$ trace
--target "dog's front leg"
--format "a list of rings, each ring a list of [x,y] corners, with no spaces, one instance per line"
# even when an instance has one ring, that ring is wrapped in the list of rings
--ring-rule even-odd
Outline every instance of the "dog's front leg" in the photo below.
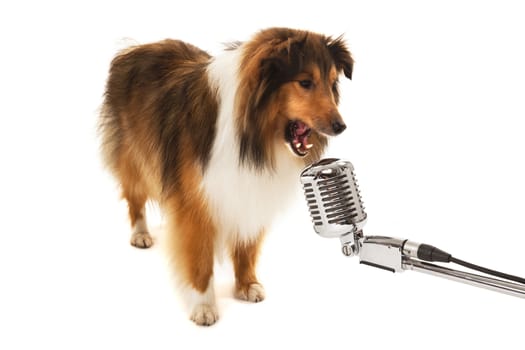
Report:
[[[259,302],[265,299],[264,287],[258,282],[256,275],[256,264],[263,238],[265,232],[261,232],[254,241],[246,242],[234,242],[230,248],[232,260],[234,266],[236,282],[235,287],[235,296],[239,299],[254,302]]]
[[[216,230],[210,218],[201,196],[197,192],[190,195],[186,191],[186,195],[169,199],[167,211],[168,216],[169,244],[178,279],[184,292],[185,303],[190,309],[190,317],[197,325],[213,325],[218,319],[218,314],[216,303],[213,280],[214,248]]]

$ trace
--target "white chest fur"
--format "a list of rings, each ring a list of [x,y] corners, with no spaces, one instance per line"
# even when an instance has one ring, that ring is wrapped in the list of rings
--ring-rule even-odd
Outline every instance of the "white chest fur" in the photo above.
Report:
[[[210,211],[215,222],[220,230],[220,234],[243,240],[249,240],[256,237],[261,230],[271,224],[276,214],[284,210],[290,198],[299,188],[298,177],[300,169],[278,167],[276,172],[267,172],[257,173],[252,170],[237,167],[238,156],[236,152],[229,150],[212,158],[207,169],[204,181],[204,190],[210,207]]]
[[[216,137],[213,145],[211,157],[206,169],[203,184],[203,190],[208,202],[211,214],[220,231],[219,236],[228,239],[249,240],[255,238],[263,228],[268,227],[279,212],[283,211],[289,200],[299,189],[299,176],[301,168],[301,163],[292,157],[283,142],[283,147],[276,150],[275,169],[261,171],[239,166],[239,146],[236,136],[233,114],[235,94],[238,83],[237,73],[240,54],[239,50],[227,51],[221,56],[215,58],[208,68],[209,79],[212,86],[217,88],[220,101],[220,110],[217,122]]]

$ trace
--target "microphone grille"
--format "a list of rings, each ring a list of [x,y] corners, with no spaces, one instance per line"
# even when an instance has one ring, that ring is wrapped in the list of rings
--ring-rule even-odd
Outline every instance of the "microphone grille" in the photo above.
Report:
[[[319,234],[328,237],[336,237],[356,229],[360,230],[364,225],[366,221],[366,215],[359,190],[353,170],[353,165],[349,162],[331,158],[322,160],[305,169],[301,174],[301,179],[307,203],[314,226],[315,231]]]

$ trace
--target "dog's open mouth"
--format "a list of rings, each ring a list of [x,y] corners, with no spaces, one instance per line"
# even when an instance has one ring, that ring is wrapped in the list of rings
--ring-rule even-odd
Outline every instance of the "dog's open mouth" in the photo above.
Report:
[[[310,135],[312,130],[304,123],[298,120],[290,121],[287,126],[285,136],[287,142],[288,142],[291,149],[294,153],[300,157],[303,157],[307,155],[309,150],[314,146],[308,142],[308,138]]]

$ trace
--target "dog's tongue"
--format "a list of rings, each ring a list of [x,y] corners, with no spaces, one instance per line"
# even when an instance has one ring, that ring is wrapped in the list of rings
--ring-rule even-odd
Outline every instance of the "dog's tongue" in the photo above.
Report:
[[[296,124],[296,135],[301,136],[306,134],[309,130],[309,129],[306,124],[303,123],[299,121],[297,121]]]
[[[299,121],[297,121],[295,127],[295,137],[293,142],[297,150],[301,151],[303,153],[307,153],[309,148],[312,146],[310,144],[309,146],[308,138],[311,130],[310,129],[307,125]]]

